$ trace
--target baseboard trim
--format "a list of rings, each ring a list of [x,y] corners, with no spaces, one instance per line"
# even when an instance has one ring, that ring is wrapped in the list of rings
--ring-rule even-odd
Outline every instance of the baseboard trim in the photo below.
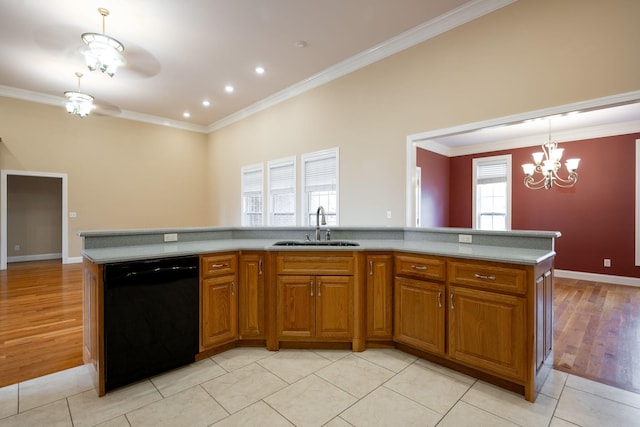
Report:
[[[640,287],[640,278],[622,276],[618,276],[601,274],[581,272],[555,269],[553,274],[557,277],[574,279],[598,282],[609,283],[628,286]]]
[[[69,257],[62,263],[67,264],[82,263],[82,257]]]
[[[37,254],[33,255],[15,256],[7,257],[7,263],[18,262],[39,261],[43,260],[60,259],[62,258],[62,253],[51,253],[47,254]]]

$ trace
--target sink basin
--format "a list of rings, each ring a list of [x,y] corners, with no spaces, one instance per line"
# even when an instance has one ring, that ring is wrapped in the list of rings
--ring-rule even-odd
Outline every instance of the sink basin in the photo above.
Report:
[[[276,242],[273,246],[360,246],[359,243],[352,241],[339,240],[321,241],[292,240],[288,240],[284,241],[280,241]]]

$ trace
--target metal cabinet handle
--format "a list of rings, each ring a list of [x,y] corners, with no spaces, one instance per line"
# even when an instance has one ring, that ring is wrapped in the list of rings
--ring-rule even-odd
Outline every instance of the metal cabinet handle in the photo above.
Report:
[[[427,270],[428,268],[427,266],[419,265],[420,266],[416,265],[412,265],[411,268],[418,270]]]
[[[478,279],[493,280],[497,279],[496,278],[495,276],[489,275],[485,275],[477,274],[478,273],[474,274],[474,277]]]
[[[320,297],[321,295],[321,284],[322,286],[321,280],[318,280],[317,287],[317,296]]]
[[[454,304],[454,294],[452,291],[450,294],[450,303],[451,309],[455,309]]]
[[[263,262],[262,257],[259,258],[258,269],[258,274],[261,275],[263,274],[262,266]]]
[[[441,298],[442,292],[443,291],[438,291],[437,298],[438,307],[441,308],[442,308]]]
[[[309,281],[310,289],[310,296],[314,297],[314,291],[313,293],[314,287],[313,279]]]
[[[232,295],[235,295],[235,281],[233,281],[231,282],[232,286]]]
[[[227,267],[230,265],[227,263],[224,263],[220,264],[213,264],[212,263],[211,268],[218,268]]]
[[[373,260],[370,259],[369,262],[369,275],[373,275]]]

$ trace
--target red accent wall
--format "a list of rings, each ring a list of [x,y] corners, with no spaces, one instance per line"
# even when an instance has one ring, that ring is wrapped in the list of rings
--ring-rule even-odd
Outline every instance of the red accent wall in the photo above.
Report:
[[[579,180],[575,187],[569,189],[531,190],[524,187],[521,164],[531,162],[531,153],[538,150],[533,147],[450,158],[449,227],[472,227],[472,158],[506,154],[512,154],[512,230],[540,230],[559,231],[563,234],[556,242],[557,255],[555,265],[558,269],[640,278],[640,268],[634,265],[635,235],[635,141],[640,138],[640,133],[561,143],[565,158],[580,157]],[[603,266],[603,258],[612,259],[612,265],[609,269]]]
[[[417,165],[421,167],[421,216],[420,221],[421,227],[447,227],[449,219],[449,201],[450,161],[448,157],[426,150],[418,148],[416,153]]]

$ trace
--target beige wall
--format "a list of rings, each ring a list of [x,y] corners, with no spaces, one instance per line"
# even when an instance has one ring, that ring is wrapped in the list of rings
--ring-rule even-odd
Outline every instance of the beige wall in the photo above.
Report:
[[[207,225],[207,137],[203,134],[97,115],[82,119],[66,114],[63,107],[50,106],[0,97],[0,169],[68,174],[68,209],[77,213],[77,218],[69,218],[69,257],[80,256],[82,243],[76,232],[82,230],[200,226]]]
[[[62,179],[46,177],[9,175],[7,179],[7,257],[20,256],[45,255],[61,257],[62,251]],[[15,250],[17,244],[19,249]]]
[[[406,137],[412,134],[633,91],[640,89],[640,56],[637,48],[640,32],[636,19],[640,14],[640,2],[632,0],[520,0],[491,14],[215,132],[210,135],[211,205],[212,222],[216,224],[240,225],[240,170],[242,166],[305,153],[332,147],[340,147],[340,225],[405,225]],[[392,220],[386,220],[386,210],[392,210]]]
[[[83,120],[66,114],[63,108],[0,97],[0,169],[5,169],[68,174],[69,210],[77,212],[77,218],[69,218],[69,257],[80,254],[81,240],[75,235],[78,230],[196,226],[240,224],[240,170],[242,166],[302,154],[333,147],[340,148],[340,192],[341,225],[404,225],[406,137],[412,134],[591,99],[640,89],[640,57],[636,46],[640,36],[640,28],[635,21],[640,14],[640,2],[633,0],[521,0],[489,15],[208,135],[96,115]],[[392,219],[386,219],[386,211],[392,211]]]

